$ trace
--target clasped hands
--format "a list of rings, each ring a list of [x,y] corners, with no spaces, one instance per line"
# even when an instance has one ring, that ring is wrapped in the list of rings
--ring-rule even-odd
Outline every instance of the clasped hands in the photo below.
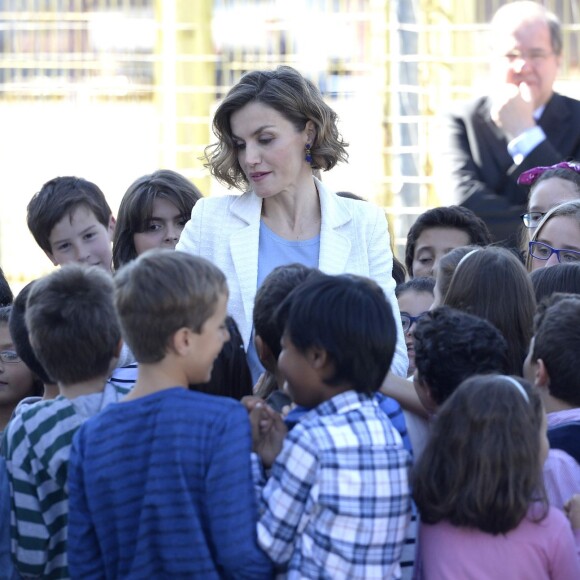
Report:
[[[260,457],[265,468],[270,468],[281,451],[284,439],[288,431],[283,419],[282,415],[270,407],[263,399],[253,396],[247,396],[242,399],[242,403],[248,411],[251,428],[253,447],[253,451]]]

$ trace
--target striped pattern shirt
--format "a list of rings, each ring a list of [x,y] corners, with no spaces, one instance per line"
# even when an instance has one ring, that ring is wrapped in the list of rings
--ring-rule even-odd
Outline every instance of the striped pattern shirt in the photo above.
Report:
[[[68,505],[67,480],[68,463],[73,437],[82,423],[109,404],[118,400],[129,391],[108,383],[103,391],[82,396],[69,400],[61,395],[55,399],[36,403],[25,409],[10,422],[6,436],[6,462],[12,494],[11,517],[11,538],[12,552],[18,572],[25,577],[68,578],[66,546]]]
[[[409,520],[411,503],[408,476],[410,457],[392,424],[373,398],[353,391],[347,391],[328,400],[306,414],[288,434],[267,482],[263,479],[263,471],[253,455],[254,478],[259,490],[264,485],[260,498],[261,515],[258,525],[258,542],[288,578],[379,579],[400,577],[399,561]]]
[[[258,580],[271,577],[272,566],[266,555],[258,548],[256,536],[257,511],[254,499],[250,461],[251,437],[247,410],[237,401],[176,387],[112,406],[84,424],[75,437],[70,459],[69,478],[69,564],[72,577],[81,579],[122,578],[198,578],[206,580],[222,578],[245,578]]]
[[[137,379],[138,367],[138,363],[134,362],[134,363],[121,367],[115,368],[109,380],[109,382],[119,387],[129,390],[133,387]]]

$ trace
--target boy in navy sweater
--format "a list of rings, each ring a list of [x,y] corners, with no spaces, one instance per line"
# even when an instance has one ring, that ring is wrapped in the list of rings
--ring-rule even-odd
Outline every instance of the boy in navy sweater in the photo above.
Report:
[[[188,390],[188,384],[208,382],[214,360],[229,337],[225,322],[228,289],[222,272],[206,260],[176,251],[152,250],[125,266],[115,275],[115,297],[124,336],[138,362],[138,378],[133,390],[122,402],[85,424],[74,441],[70,464],[69,563],[72,578],[219,578],[224,577],[259,578],[270,577],[271,565],[256,543],[256,516],[250,465],[251,438],[247,414],[239,402]]]

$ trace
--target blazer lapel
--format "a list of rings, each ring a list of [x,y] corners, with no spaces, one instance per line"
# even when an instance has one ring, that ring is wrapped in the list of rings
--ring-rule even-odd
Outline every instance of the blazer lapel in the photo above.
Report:
[[[245,223],[245,227],[241,227],[230,236],[229,244],[234,268],[237,276],[243,304],[244,311],[249,328],[251,328],[253,303],[257,285],[259,230],[262,200],[249,191],[236,199],[232,204],[230,209],[233,215]]]
[[[352,219],[350,212],[342,203],[342,199],[333,192],[327,189],[319,180],[315,179],[320,198],[322,220],[321,227],[319,262],[319,269],[328,274],[340,274],[344,272],[351,252],[351,244],[346,226]]]

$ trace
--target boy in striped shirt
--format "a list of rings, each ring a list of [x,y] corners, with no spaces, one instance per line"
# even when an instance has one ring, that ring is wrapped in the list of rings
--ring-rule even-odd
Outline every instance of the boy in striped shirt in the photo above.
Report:
[[[35,282],[28,297],[25,317],[32,345],[39,360],[50,376],[57,381],[60,394],[55,399],[39,402],[25,409],[10,422],[5,435],[6,460],[12,494],[11,517],[11,539],[13,560],[19,573],[26,578],[68,578],[67,555],[66,551],[68,506],[67,479],[68,462],[73,435],[85,420],[127,393],[126,389],[107,383],[107,379],[117,360],[121,345],[121,334],[113,299],[113,284],[110,274],[99,268],[70,264]]]

